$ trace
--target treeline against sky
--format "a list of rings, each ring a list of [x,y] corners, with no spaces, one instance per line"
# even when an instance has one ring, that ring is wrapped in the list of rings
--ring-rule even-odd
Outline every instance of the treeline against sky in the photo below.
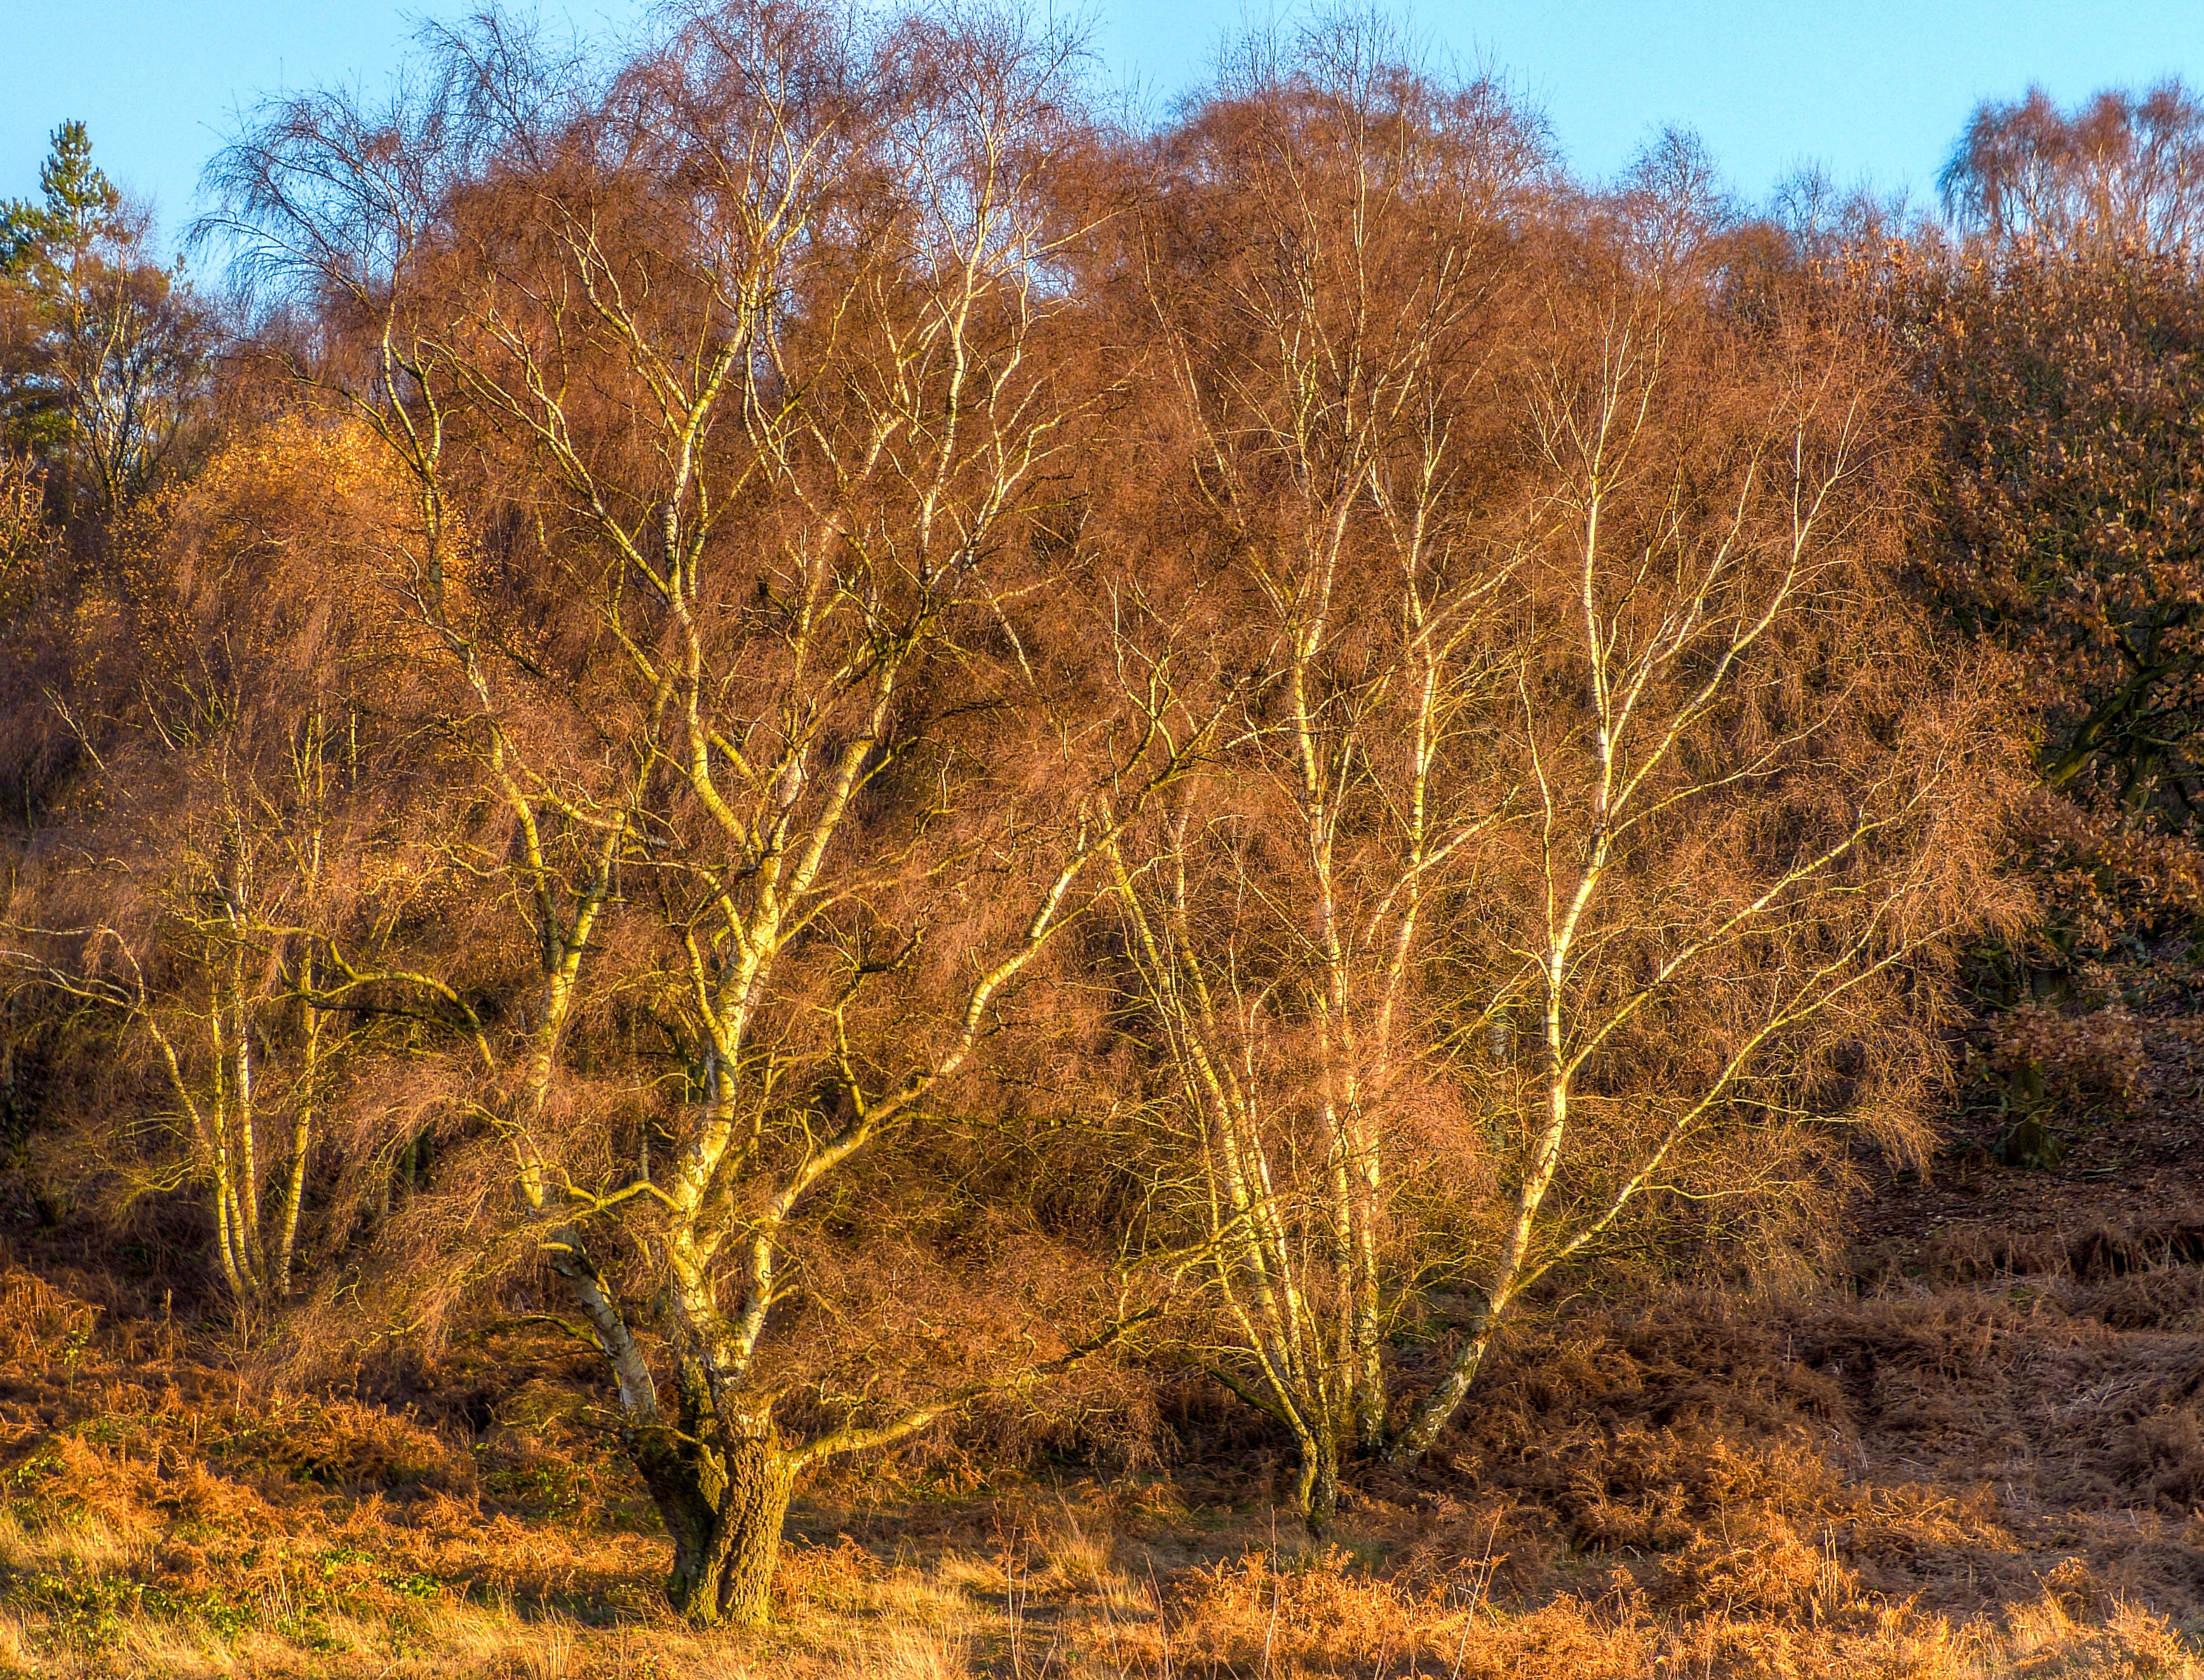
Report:
[[[2055,1150],[2057,1106],[2114,1090],[2127,1044],[2111,971],[2179,961],[2195,912],[2200,502],[2199,108],[2177,85],[2062,115],[2040,98],[1982,112],[1955,151],[1940,224],[1802,182],[1766,216],[1733,205],[1693,141],[1667,136],[1618,184],[1578,181],[1504,86],[1420,68],[1381,22],[1351,16],[1251,41],[1163,128],[1128,133],[1087,100],[1075,41],[1015,12],[862,13],[742,1],[679,12],[618,62],[572,58],[495,17],[439,38],[388,104],[334,92],[270,104],[211,166],[213,289],[161,264],[74,125],[0,229],[0,773],[6,830],[4,1100],[10,1145],[50,1223],[128,1232],[312,1371],[429,1353],[451,1333],[565,1333],[596,1351],[607,1420],[674,1540],[673,1601],[701,1622],[761,1618],[790,1492],[815,1467],[978,1414],[1087,1453],[1154,1451],[1159,1395],[1198,1391],[1265,1419],[1320,1529],[1354,1459],[1419,1459],[1466,1401],[1492,1339],[1570,1290],[1639,1288],[1682,1270],[1804,1264],[1858,1160],[1922,1157],[1958,1082],[2008,1107],[2017,1157]]]

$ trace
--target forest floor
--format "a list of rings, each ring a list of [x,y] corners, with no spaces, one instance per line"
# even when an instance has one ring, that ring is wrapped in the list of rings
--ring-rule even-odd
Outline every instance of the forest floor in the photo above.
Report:
[[[1189,1463],[1113,1481],[995,1474],[950,1456],[830,1487],[798,1505],[771,1632],[706,1638],[684,1630],[657,1597],[666,1544],[618,1463],[589,1443],[554,1351],[483,1344],[455,1354],[409,1405],[281,1393],[234,1342],[27,1246],[0,1256],[0,1676],[501,1677],[501,1680],[986,1676],[1088,1680],[1329,1676],[1454,1677],[2204,1676],[2204,1110],[2189,1038],[2154,1035],[2149,1100],[2082,1131],[2060,1172],[2007,1170],[1964,1136],[1927,1177],[1885,1177],[1852,1211],[1851,1277],[1783,1297],[1679,1294],[1635,1312],[1580,1312],[1509,1344],[1465,1424],[1421,1474],[1363,1475],[1330,1546],[1312,1548],[1255,1479],[1207,1480]]]

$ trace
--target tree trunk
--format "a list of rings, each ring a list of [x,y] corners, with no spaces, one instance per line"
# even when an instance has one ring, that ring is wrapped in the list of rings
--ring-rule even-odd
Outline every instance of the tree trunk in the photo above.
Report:
[[[739,1441],[728,1457],[728,1479],[721,1503],[713,1556],[718,1565],[714,1577],[699,1582],[697,1600],[714,1603],[718,1618],[744,1626],[761,1625],[769,1618],[770,1595],[794,1478],[794,1462],[775,1444],[763,1440]]]
[[[1429,1449],[1454,1414],[1475,1379],[1493,1339],[1493,1328],[1489,1313],[1485,1321],[1463,1346],[1440,1383],[1394,1441],[1385,1455],[1388,1462],[1400,1467],[1415,1463]]]
[[[665,1591],[672,1606],[699,1627],[763,1625],[769,1618],[770,1594],[797,1462],[772,1432],[735,1436],[649,1426],[635,1431],[628,1446],[672,1540],[674,1554]]]
[[[1339,1454],[1336,1439],[1321,1434],[1301,1442],[1302,1458],[1297,1494],[1306,1529],[1312,1539],[1322,1540],[1327,1534],[1337,1512]]]

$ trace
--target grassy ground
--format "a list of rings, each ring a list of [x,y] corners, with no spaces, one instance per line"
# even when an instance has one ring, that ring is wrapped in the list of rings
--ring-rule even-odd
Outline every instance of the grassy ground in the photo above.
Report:
[[[0,1255],[0,1677],[501,1677],[501,1680],[995,1676],[1031,1680],[1277,1680],[1312,1676],[1664,1680],[1740,1677],[2204,1676],[2204,1086],[2187,1039],[2158,1048],[2156,1095],[2079,1139],[2065,1174],[2009,1172],[1964,1146],[1931,1180],[1886,1182],[1855,1214],[1855,1275],[1788,1300],[1676,1295],[1634,1315],[1585,1313],[1508,1344],[1458,1431],[1419,1475],[1362,1475],[1330,1547],[1312,1549],[1267,1496],[1284,1475],[1243,1443],[1227,1479],[1187,1450],[1164,1472],[1107,1481],[1011,1477],[945,1456],[856,1472],[800,1504],[770,1633],[699,1638],[667,1613],[657,1594],[667,1548],[629,1477],[583,1425],[570,1353],[517,1340],[466,1347],[393,1397],[286,1394],[259,1376],[232,1332],[198,1331],[101,1273]]]
[[[837,1487],[802,1507],[771,1634],[698,1638],[658,1605],[665,1546],[615,1463],[593,1455],[557,1382],[527,1381],[485,1416],[457,1375],[438,1416],[259,1391],[175,1326],[102,1313],[18,1267],[0,1281],[0,1673],[45,1676],[904,1677],[1522,1677],[2150,1675],[2204,1673],[2189,1632],[2204,1624],[2204,1443],[2194,1393],[2204,1365],[2204,1273],[2183,1264],[1973,1285],[1894,1285],[1867,1300],[1739,1306],[1693,1297],[1636,1318],[1586,1321],[1514,1351],[1466,1432],[1426,1475],[1364,1481],[1331,1547],[1314,1552],[1248,1488],[1177,1478],[975,1487],[951,1476]]]

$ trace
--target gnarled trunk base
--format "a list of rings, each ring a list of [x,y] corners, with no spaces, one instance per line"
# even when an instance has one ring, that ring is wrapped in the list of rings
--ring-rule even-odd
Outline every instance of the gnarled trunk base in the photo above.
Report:
[[[714,1440],[659,1428],[638,1429],[629,1443],[630,1454],[644,1478],[673,1544],[674,1554],[665,1591],[672,1606],[699,1627],[763,1625],[770,1617],[770,1593],[794,1480],[795,1461],[770,1433]]]

